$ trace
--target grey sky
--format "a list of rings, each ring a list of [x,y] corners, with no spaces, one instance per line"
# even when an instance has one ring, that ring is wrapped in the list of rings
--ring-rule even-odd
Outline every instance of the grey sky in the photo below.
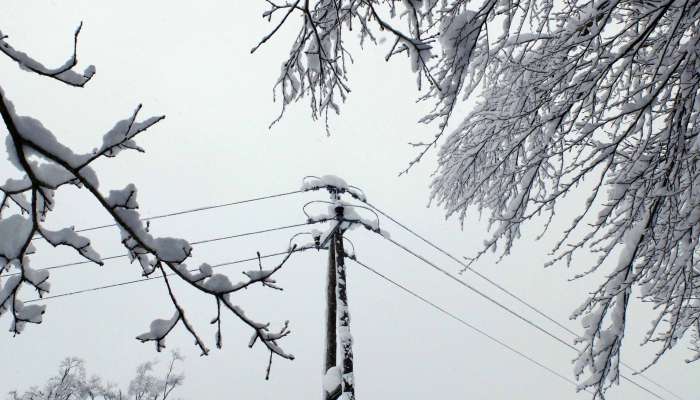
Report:
[[[279,103],[272,103],[272,86],[295,31],[287,29],[252,56],[248,51],[271,27],[260,18],[265,2],[47,1],[4,1],[0,15],[0,26],[14,45],[51,64],[61,63],[70,50],[73,28],[84,21],[79,52],[81,65],[96,64],[97,75],[86,89],[68,88],[19,70],[8,59],[0,59],[1,84],[20,114],[38,117],[62,140],[80,150],[90,150],[114,122],[129,115],[138,103],[144,103],[144,115],[164,114],[168,117],[140,139],[147,154],[127,153],[97,164],[103,192],[135,182],[144,216],[298,189],[303,175],[336,174],[364,190],[371,201],[459,256],[472,254],[486,237],[486,224],[472,213],[461,230],[458,220],[445,221],[440,208],[426,208],[434,153],[404,177],[395,176],[415,154],[405,142],[432,137],[435,127],[415,124],[426,105],[416,104],[415,81],[405,61],[383,62],[383,49],[356,52],[351,72],[353,93],[338,118],[331,118],[332,136],[326,137],[322,122],[312,122],[306,104],[294,105],[271,131],[266,128],[279,112]],[[400,292],[352,264],[349,270],[349,290],[355,346],[357,392],[360,399],[421,399],[446,396],[483,399],[584,399],[573,387]],[[298,358],[293,362],[275,359],[270,382],[263,381],[267,353],[246,347],[250,332],[232,317],[224,318],[224,349],[202,359],[182,328],[167,343],[182,350],[187,381],[179,394],[186,399],[242,398],[246,399],[317,398],[321,390],[323,335],[323,289],[326,254],[307,252],[293,257],[278,278],[285,292],[255,288],[234,298],[254,317],[277,324],[289,318],[293,333],[283,345]],[[138,363],[156,356],[153,346],[133,339],[154,319],[173,314],[161,281],[152,282],[49,301],[44,323],[13,339],[9,333],[0,339],[0,393],[45,381],[66,355],[85,358],[89,370],[124,385]],[[436,273],[382,239],[360,230],[350,233],[360,259],[563,374],[570,376],[572,352]],[[595,284],[595,276],[575,282],[566,282],[576,272],[561,266],[542,269],[550,245],[581,197],[565,202],[552,233],[535,243],[539,220],[532,224],[512,254],[496,265],[491,255],[478,263],[476,268],[577,330],[580,323],[568,321],[568,316]],[[328,198],[322,191],[156,221],[154,232],[196,240],[304,221],[301,206],[308,200]],[[86,265],[52,273],[52,294],[137,278],[141,269],[120,259],[102,267]],[[216,263],[283,249],[294,230],[195,247],[193,262]],[[647,374],[689,400],[699,391],[700,364],[685,365],[685,346],[680,345]],[[110,221],[84,193],[60,191],[50,225],[83,227]],[[650,314],[645,306],[634,306],[623,355],[630,364],[640,366],[652,358],[654,348],[638,346]],[[214,332],[207,322],[215,315],[215,304],[180,285],[179,296],[212,348]],[[459,267],[388,222],[383,225],[398,239],[453,272]],[[33,261],[36,268],[80,259],[72,252],[41,246]],[[91,233],[95,248],[104,256],[123,253],[115,230]],[[610,399],[645,399],[653,397],[625,383],[611,392]],[[536,317],[467,273],[464,278],[530,317]],[[636,380],[670,400],[671,396],[640,378]],[[234,278],[247,267],[235,266],[224,269]],[[588,267],[584,257],[574,261],[577,271]],[[568,341],[567,333],[536,319]],[[1,179],[9,168],[0,161]]]

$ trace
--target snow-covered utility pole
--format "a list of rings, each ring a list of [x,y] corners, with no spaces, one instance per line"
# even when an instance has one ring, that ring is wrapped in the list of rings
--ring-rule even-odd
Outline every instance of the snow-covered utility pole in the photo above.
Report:
[[[336,277],[337,273],[336,262],[336,248],[334,236],[329,242],[328,257],[327,283],[326,290],[326,322],[325,365],[324,374],[329,374],[333,375],[337,372],[336,364],[337,348],[336,331],[337,318]],[[341,387],[333,384],[326,386],[324,378],[324,400],[332,400],[339,396]],[[338,196],[337,192],[331,196]],[[333,389],[327,386],[335,386]]]
[[[326,354],[324,386],[324,400],[331,400],[338,399],[349,400],[354,399],[352,339],[349,325],[350,319],[348,307],[346,275],[344,258],[345,254],[343,243],[344,207],[340,199],[341,191],[334,187],[328,186],[327,190],[329,191],[335,215],[336,224],[331,234],[329,246],[328,272],[326,298],[327,307],[326,316]],[[339,340],[342,353],[342,363],[338,365],[337,353]]]
[[[346,273],[346,269],[344,261],[345,255],[343,243],[343,231],[340,224],[334,235],[336,261],[335,265],[336,271],[336,305],[338,326],[336,336],[339,340],[342,353],[342,400],[355,400],[354,388],[352,337],[350,331],[350,319],[348,303]],[[344,221],[344,206],[338,201],[335,208],[337,222]]]
[[[358,201],[365,202],[366,198],[362,190],[348,184],[341,178],[329,174],[320,177],[312,176],[304,178],[302,190],[307,191],[325,189],[330,193],[330,201],[310,201],[303,207],[309,223],[334,223],[324,232],[317,230],[310,232],[314,237],[314,242],[300,247],[305,248],[327,249],[329,251],[326,293],[327,299],[326,322],[325,367],[323,383],[323,400],[355,400],[354,367],[348,298],[345,258],[355,259],[354,248],[348,253],[345,249],[345,240],[344,233],[348,230],[361,226],[374,232],[384,235],[389,235],[379,228],[379,218],[374,211],[363,205],[342,201],[341,195],[346,194]],[[306,210],[308,205],[321,203],[329,205],[326,212],[313,215]],[[374,218],[367,218],[358,212],[359,208],[374,214]]]

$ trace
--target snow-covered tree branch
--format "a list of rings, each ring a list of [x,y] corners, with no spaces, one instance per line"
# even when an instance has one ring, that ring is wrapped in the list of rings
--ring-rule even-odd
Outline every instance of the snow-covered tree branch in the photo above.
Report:
[[[388,22],[398,11],[394,1],[358,0],[347,0],[297,1],[280,4],[268,0],[269,8],[262,16],[270,21],[277,15],[281,16],[273,29],[250,51],[253,52],[275,35],[291,14],[299,14],[302,19],[301,26],[287,59],[283,64],[275,89],[282,99],[283,111],[288,104],[309,96],[313,118],[323,117],[327,119],[329,110],[339,113],[340,105],[351,91],[348,82],[348,65],[352,60],[345,41],[346,32],[355,28],[359,29],[360,41],[380,42],[375,31],[388,31],[392,37],[393,45],[386,56],[387,61],[399,52],[410,55],[413,70],[417,72],[419,87],[423,77],[432,80],[428,62],[431,55],[430,38],[423,38],[420,24],[434,6],[425,7],[417,1],[409,1],[411,12],[406,14],[409,22],[406,32]],[[387,16],[382,15],[385,4],[389,8]]]
[[[314,116],[330,108],[337,111],[337,100],[348,94],[346,33],[357,26],[361,40],[375,40],[375,30],[383,30],[395,39],[386,59],[399,52],[410,54],[414,70],[430,83],[420,98],[435,105],[420,121],[437,124],[437,136],[417,145],[419,152],[409,168],[440,141],[438,172],[432,184],[432,199],[463,221],[470,207],[489,213],[493,231],[479,256],[500,246],[503,256],[509,253],[524,223],[544,214],[547,231],[561,199],[585,181],[593,186],[580,210],[553,249],[553,262],[570,260],[585,248],[600,254],[597,262],[581,275],[607,268],[607,278],[572,317],[581,317],[584,326],[575,373],[583,376],[579,388],[593,388],[601,398],[605,390],[619,379],[618,366],[632,288],[639,287],[642,300],[653,303],[658,314],[645,340],[661,345],[652,364],[690,331],[696,344],[700,328],[700,267],[697,256],[700,221],[699,163],[700,159],[700,4],[692,1],[548,1],[461,0],[439,1],[320,0],[272,5],[265,17],[283,13],[277,24],[283,24],[292,12],[303,16],[302,26],[277,84],[285,105],[309,95]],[[470,95],[479,101],[467,115],[454,115],[458,103]],[[700,358],[696,350],[690,361]]]
[[[192,272],[184,262],[191,256],[192,247],[183,239],[152,236],[144,225],[138,212],[137,189],[132,183],[123,189],[104,192],[99,183],[98,172],[91,166],[97,159],[114,157],[124,150],[145,151],[135,143],[138,136],[163,120],[163,116],[140,118],[140,104],[129,117],[116,123],[89,153],[79,154],[62,144],[58,137],[37,120],[17,112],[7,93],[0,89],[0,115],[6,129],[5,146],[16,177],[7,179],[0,187],[0,242],[0,312],[10,317],[12,333],[20,334],[27,324],[40,324],[47,306],[38,304],[26,305],[22,300],[23,288],[30,289],[42,296],[50,290],[48,270],[34,270],[30,264],[31,254],[35,252],[34,240],[45,240],[54,246],[69,246],[86,259],[99,265],[103,263],[98,252],[93,249],[88,238],[80,235],[71,227],[50,231],[44,223],[49,213],[55,209],[54,193],[67,185],[73,185],[87,192],[115,222],[121,233],[121,241],[132,261],[138,261],[143,275],[162,274],[165,289],[173,305],[173,316],[168,319],[155,319],[147,332],[138,336],[142,342],[153,341],[159,351],[164,347],[167,335],[180,323],[192,335],[203,356],[210,350],[188,318],[184,305],[179,302],[170,279],[179,279],[199,292],[211,297],[217,308],[215,322],[220,320],[222,306],[252,330],[253,339],[258,339],[272,354],[288,359],[294,358],[280,347],[279,341],[289,333],[288,323],[284,323],[281,330],[272,331],[269,323],[258,322],[245,314],[233,301],[232,294],[259,282],[267,283],[273,274],[280,270],[293,251],[280,263],[264,272],[252,271],[243,282],[232,283],[226,275],[216,273],[205,263]],[[95,69],[89,66],[83,74],[75,72],[78,29],[75,34],[74,53],[62,67],[49,68],[7,44],[5,35],[0,44],[3,53],[25,70],[55,79],[64,84],[81,87],[93,77]],[[217,323],[216,344],[221,347],[221,327]]]
[[[0,31],[0,51],[19,65],[23,69],[33,72],[37,74],[52,78],[71,86],[82,87],[92,78],[95,73],[95,68],[92,64],[86,68],[83,73],[79,73],[74,70],[78,63],[77,50],[79,35],[82,28],[82,22],[75,31],[73,41],[73,52],[63,65],[53,68],[46,67],[40,62],[23,52],[15,49],[7,42],[7,36]]]

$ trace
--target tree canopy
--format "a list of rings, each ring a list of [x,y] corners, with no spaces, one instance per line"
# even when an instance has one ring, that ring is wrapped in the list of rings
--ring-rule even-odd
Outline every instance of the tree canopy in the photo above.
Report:
[[[178,371],[177,363],[183,361],[182,356],[176,351],[172,351],[166,371],[160,377],[152,373],[158,361],[148,361],[139,365],[136,370],[136,375],[131,381],[127,390],[122,391],[113,383],[108,382],[96,375],[88,376],[84,360],[76,357],[67,357],[60,363],[57,375],[50,378],[41,386],[35,386],[23,392],[15,390],[9,393],[8,400],[98,400],[120,400],[124,399],[143,400],[167,400],[176,388],[183,385],[185,377],[184,373]]]
[[[408,168],[418,162],[434,145],[439,146],[437,171],[431,186],[431,199],[463,222],[471,208],[487,214],[493,229],[482,250],[471,261],[500,246],[503,255],[508,254],[526,222],[544,214],[546,232],[562,199],[585,181],[591,188],[579,211],[552,250],[552,262],[568,263],[585,248],[600,255],[580,277],[602,268],[608,272],[598,288],[571,316],[582,320],[583,328],[575,371],[582,389],[593,388],[599,396],[620,377],[618,369],[628,307],[636,286],[642,300],[653,303],[657,313],[645,341],[660,344],[652,363],[688,335],[694,350],[689,361],[700,359],[700,269],[697,256],[700,225],[700,193],[698,189],[700,94],[700,4],[690,1],[597,1],[409,0],[404,2],[371,0],[294,1],[281,4],[272,2],[264,16],[276,24],[261,44],[273,37],[292,14],[300,15],[300,28],[276,85],[284,106],[309,98],[313,117],[328,117],[329,110],[337,112],[350,91],[349,70],[351,59],[348,36],[353,30],[361,44],[389,39],[387,60],[404,53],[415,71],[422,101],[430,102],[434,108],[419,121],[436,124],[436,136],[424,143],[413,143],[419,152]],[[477,102],[466,114],[455,114],[460,103],[470,97]]]
[[[438,145],[438,169],[431,187],[431,199],[464,222],[470,208],[486,212],[493,227],[490,237],[471,261],[498,247],[505,256],[520,236],[523,224],[541,216],[551,222],[563,198],[580,186],[590,185],[590,193],[554,248],[552,262],[569,263],[586,248],[601,255],[581,276],[604,269],[607,277],[573,315],[584,323],[575,370],[581,389],[592,388],[599,397],[619,378],[618,365],[633,288],[638,288],[642,300],[653,303],[658,313],[645,339],[661,346],[652,363],[683,339],[690,336],[692,362],[700,357],[700,297],[696,285],[700,276],[697,257],[700,216],[696,186],[698,154],[700,4],[689,1],[553,1],[453,0],[296,0],[280,4],[270,0],[264,16],[275,24],[253,51],[276,35],[293,14],[300,16],[300,27],[275,86],[284,108],[302,99],[310,101],[313,118],[327,118],[329,112],[337,112],[350,92],[349,76],[352,59],[347,35],[353,31],[362,45],[388,39],[386,60],[405,54],[415,74],[421,99],[434,107],[419,121],[435,124],[436,136],[415,145],[418,152],[408,169]],[[232,294],[257,283],[268,284],[283,264],[250,272],[246,281],[234,283],[205,264],[191,270],[186,264],[192,247],[182,239],[153,236],[139,218],[136,187],[104,191],[91,164],[97,159],[113,157],[125,150],[142,151],[135,139],[160,121],[162,116],[139,120],[140,108],[105,133],[93,152],[79,155],[64,145],[41,122],[14,109],[10,94],[0,91],[0,114],[7,131],[4,144],[17,176],[0,183],[0,314],[9,315],[14,334],[41,321],[46,306],[24,304],[23,287],[44,295],[49,289],[49,273],[29,266],[34,240],[43,239],[55,246],[68,246],[97,265],[102,259],[87,239],[71,228],[48,230],[43,222],[54,207],[54,191],[71,184],[86,191],[119,226],[124,247],[145,276],[160,274],[173,307],[173,316],[154,320],[148,331],[137,338],[163,348],[166,336],[179,324],[188,331],[203,354],[210,351],[187,318],[184,305],[179,303],[169,280],[177,278],[216,301],[216,324],[226,309],[252,331],[251,345],[259,340],[272,354],[292,359],[278,344],[290,331],[284,322],[278,331],[249,317],[231,301]],[[79,28],[75,31],[73,52],[60,67],[50,68],[11,45],[7,36],[0,33],[0,51],[24,70],[75,87],[84,87],[96,73],[92,66],[76,71]],[[477,104],[465,114],[459,113],[459,104],[472,97]],[[216,344],[221,346],[221,324],[217,324]]]

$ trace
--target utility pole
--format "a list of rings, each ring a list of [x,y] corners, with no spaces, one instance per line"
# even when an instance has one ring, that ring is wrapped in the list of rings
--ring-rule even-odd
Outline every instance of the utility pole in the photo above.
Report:
[[[336,283],[338,332],[340,337],[340,343],[342,354],[342,394],[345,396],[343,400],[355,400],[354,387],[352,338],[350,331],[350,316],[349,312],[347,290],[346,269],[344,261],[345,256],[342,229],[338,229],[334,235],[336,259],[336,270],[337,274]],[[344,207],[339,205],[335,209],[337,219],[339,223],[344,220]]]
[[[325,374],[340,375],[340,381],[336,388],[324,387],[324,400],[335,400],[342,396],[343,400],[354,400],[353,354],[352,349],[352,337],[350,333],[350,318],[348,304],[346,270],[344,259],[345,255],[343,239],[344,207],[340,201],[340,190],[332,187],[328,187],[334,206],[336,226],[329,239],[329,251],[326,293],[326,315]],[[338,365],[338,344],[339,342],[342,356],[342,363]]]
[[[337,311],[336,290],[336,257],[335,240],[331,239],[329,243],[329,250],[326,293],[326,327],[325,360],[325,366],[324,375],[332,368],[336,366],[337,345],[336,338]],[[326,392],[324,388],[324,400],[331,400],[338,397],[339,391],[331,393]]]

